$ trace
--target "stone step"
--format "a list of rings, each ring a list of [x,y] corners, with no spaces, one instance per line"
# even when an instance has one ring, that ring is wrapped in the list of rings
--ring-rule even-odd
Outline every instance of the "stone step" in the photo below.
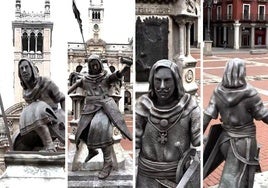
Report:
[[[116,181],[100,181],[96,182],[82,181],[77,182],[75,181],[69,181],[68,183],[68,187],[71,188],[88,188],[90,187],[99,188],[97,187],[101,188],[105,187],[114,188],[133,188],[133,184],[132,181],[126,181],[118,180]]]
[[[98,179],[98,175],[99,171],[85,171],[69,172],[68,177],[68,187],[73,188],[80,187],[78,188],[89,187],[108,187],[112,188],[123,187],[127,188],[128,187],[133,187],[133,176],[132,171],[126,170],[122,170],[118,171],[112,171],[109,177],[108,177],[104,180],[100,180]]]
[[[82,171],[70,172],[69,170],[68,175],[68,181],[94,181],[98,180],[99,182],[98,175],[99,171],[84,171],[84,170]],[[126,180],[131,180],[131,182],[133,178],[133,174],[128,170],[122,170],[118,171],[114,170],[115,171],[112,171],[110,175],[104,180],[102,181],[109,181]]]

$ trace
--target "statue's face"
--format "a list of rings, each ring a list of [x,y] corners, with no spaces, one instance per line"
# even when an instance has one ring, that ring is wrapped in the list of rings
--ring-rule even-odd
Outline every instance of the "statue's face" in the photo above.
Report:
[[[89,69],[89,74],[96,75],[101,73],[102,69],[102,68],[99,61],[94,59],[92,60],[91,60],[88,66],[90,67],[88,67]]]
[[[175,86],[175,82],[173,78],[171,70],[168,68],[161,68],[157,70],[154,76],[154,89],[158,100],[166,101],[167,100],[174,94]]]
[[[19,66],[20,72],[20,74],[24,82],[29,82],[31,80],[32,74],[33,74],[30,66],[28,62],[29,61],[22,61]]]

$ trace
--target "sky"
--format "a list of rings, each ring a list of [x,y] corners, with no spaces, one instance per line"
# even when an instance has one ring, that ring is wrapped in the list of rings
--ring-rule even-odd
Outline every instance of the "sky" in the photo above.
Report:
[[[51,20],[54,24],[52,33],[51,64],[51,79],[59,86],[61,91],[66,92],[67,88],[67,42],[82,42],[82,38],[80,32],[79,27],[72,10],[72,0],[50,0],[51,8]],[[0,50],[0,89],[5,109],[14,104],[13,84],[14,64],[14,50],[12,41],[13,37],[12,25],[12,21],[15,20],[15,4],[16,0],[4,0],[2,6],[0,6],[0,20],[1,26],[0,43],[1,41]],[[135,0],[103,0],[104,4],[104,23],[103,40],[109,43],[127,43],[129,38],[133,38],[135,31]],[[89,0],[76,0],[77,7],[80,11],[83,27],[85,41],[89,39],[88,10],[89,4]],[[37,12],[44,11],[44,4],[45,0],[21,0],[21,10],[28,12]]]

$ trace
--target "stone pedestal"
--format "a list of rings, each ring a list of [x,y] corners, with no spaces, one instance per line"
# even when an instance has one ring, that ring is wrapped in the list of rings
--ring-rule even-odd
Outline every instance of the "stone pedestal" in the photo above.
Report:
[[[101,150],[99,148],[99,154],[91,159],[88,163],[83,163],[88,153],[87,147],[85,143],[81,142],[79,146],[79,150],[76,152],[75,144],[69,144],[68,171],[68,187],[76,188],[89,187],[121,187],[128,188],[133,187],[133,165],[132,159],[123,149],[119,143],[115,143],[113,146],[114,151],[113,162],[114,167],[110,175],[104,180],[98,179],[98,172],[102,169],[103,165],[103,155]]]
[[[212,56],[212,45],[213,41],[204,41],[204,55],[208,56]]]
[[[7,152],[5,158],[6,170],[0,179],[0,183],[1,187],[15,188],[22,187],[32,188],[51,187],[63,188],[67,187],[66,179],[65,162],[65,157],[64,153],[57,153],[35,152]]]
[[[105,179],[104,180],[100,180],[98,179],[98,175],[99,171],[91,171],[87,170],[75,171],[69,171],[68,174],[68,187],[71,188],[95,187],[99,187],[104,188],[102,187],[117,188],[122,188],[120,187],[127,188],[133,188],[133,174],[134,174],[132,158],[127,154],[125,154],[125,168],[121,168],[117,170],[113,170],[109,176]]]

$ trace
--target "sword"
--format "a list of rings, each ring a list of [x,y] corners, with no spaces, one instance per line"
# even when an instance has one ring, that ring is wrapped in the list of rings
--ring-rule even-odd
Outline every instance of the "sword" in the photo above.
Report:
[[[161,185],[166,187],[167,188],[176,188],[177,184],[167,179],[156,179],[157,182],[161,184]]]
[[[12,143],[10,131],[8,127],[8,125],[7,118],[5,113],[2,99],[1,94],[0,95],[0,103],[2,115],[2,119],[3,118],[6,131],[8,139],[9,145],[9,149],[10,151],[14,150],[12,148]]]

